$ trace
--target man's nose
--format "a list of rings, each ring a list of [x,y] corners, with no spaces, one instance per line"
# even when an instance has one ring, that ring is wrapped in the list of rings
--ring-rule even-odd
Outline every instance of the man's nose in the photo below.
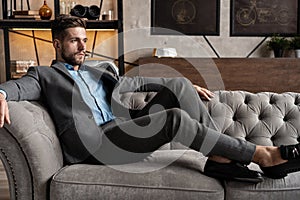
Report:
[[[80,50],[85,50],[86,48],[86,43],[84,41],[80,41],[79,46]]]

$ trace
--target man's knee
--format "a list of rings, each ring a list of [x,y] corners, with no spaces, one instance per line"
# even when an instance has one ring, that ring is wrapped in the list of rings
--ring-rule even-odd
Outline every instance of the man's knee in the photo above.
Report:
[[[182,118],[187,119],[185,118],[190,118],[189,114],[185,111],[179,108],[171,108],[173,109],[168,109],[167,111],[167,115],[169,119],[170,119],[174,122],[176,123],[180,123],[181,120],[182,122]]]
[[[178,108],[170,108],[172,109],[168,109],[167,112],[168,115],[176,117],[181,117],[181,115],[183,111],[182,109]]]
[[[175,77],[177,78],[173,78],[170,82],[170,86],[171,85],[179,87],[183,87],[192,86],[192,84],[189,79],[188,79],[184,77]]]

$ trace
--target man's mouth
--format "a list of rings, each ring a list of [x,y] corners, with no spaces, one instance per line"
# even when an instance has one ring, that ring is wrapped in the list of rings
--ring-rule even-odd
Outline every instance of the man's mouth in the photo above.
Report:
[[[85,52],[81,52],[77,53],[77,55],[81,56],[85,56]]]

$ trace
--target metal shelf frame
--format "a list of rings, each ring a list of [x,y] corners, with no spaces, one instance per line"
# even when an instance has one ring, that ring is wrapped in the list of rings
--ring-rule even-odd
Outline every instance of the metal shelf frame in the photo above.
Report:
[[[9,33],[13,28],[35,29],[51,29],[51,20],[24,20],[8,19],[8,7],[7,0],[2,0],[2,7],[3,19],[0,20],[0,27],[3,31],[4,47],[5,58],[6,80],[7,81],[11,79],[10,60],[10,54]],[[123,0],[117,0],[117,6],[118,20],[87,20],[87,29],[93,29],[97,30],[106,29],[113,29],[118,30],[118,57],[116,60],[118,61],[119,73],[120,75],[124,75],[125,71],[124,62],[125,64],[124,57],[124,51],[123,20]],[[56,17],[60,13],[59,8],[59,0],[54,0],[54,13]]]

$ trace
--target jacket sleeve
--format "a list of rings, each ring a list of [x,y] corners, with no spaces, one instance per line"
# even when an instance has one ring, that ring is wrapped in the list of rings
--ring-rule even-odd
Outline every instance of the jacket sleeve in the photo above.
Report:
[[[8,101],[12,101],[31,100],[39,100],[41,95],[41,88],[38,79],[38,75],[36,67],[31,67],[30,69],[29,67],[27,74],[22,77],[22,78],[15,80],[11,80],[4,83],[0,84],[0,90],[2,90],[6,92]]]

